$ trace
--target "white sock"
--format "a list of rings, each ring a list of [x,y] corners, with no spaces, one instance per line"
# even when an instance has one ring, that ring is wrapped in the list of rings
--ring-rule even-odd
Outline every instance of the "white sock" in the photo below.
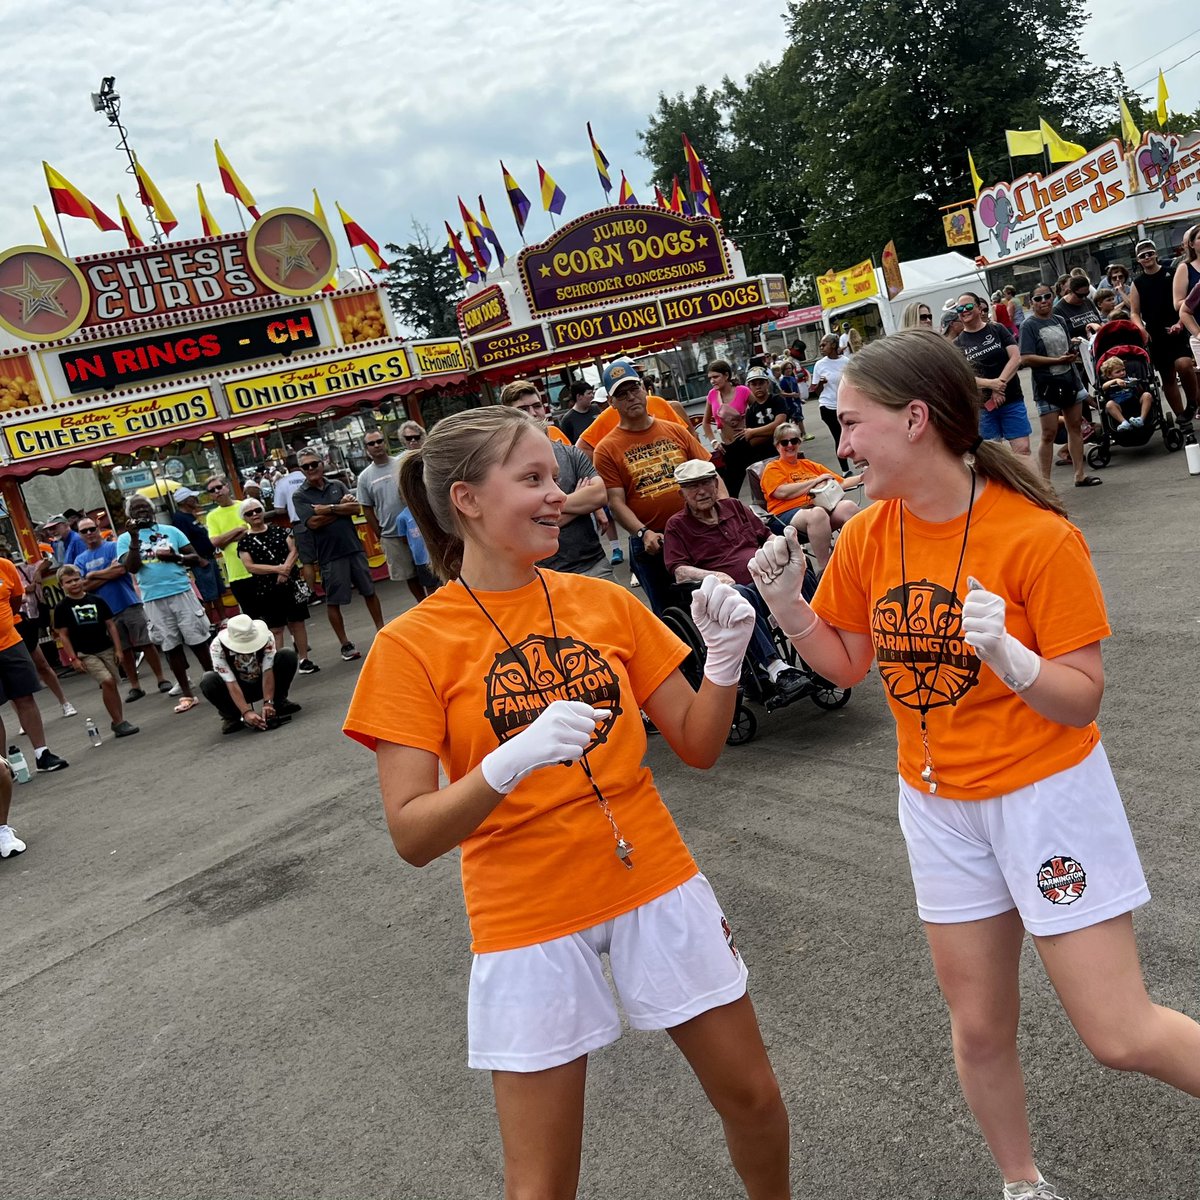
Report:
[[[776,681],[780,673],[787,669],[787,664],[778,658],[766,666],[768,677],[772,682]]]
[[[48,750],[48,746],[42,746],[34,748],[35,758],[38,757],[45,751]]]

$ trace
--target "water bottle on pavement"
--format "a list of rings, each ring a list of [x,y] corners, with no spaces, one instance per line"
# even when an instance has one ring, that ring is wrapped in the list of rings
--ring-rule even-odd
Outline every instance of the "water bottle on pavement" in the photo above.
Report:
[[[87,717],[86,724],[86,729],[89,742],[92,748],[100,748],[102,744],[102,736],[100,731],[93,719]]]
[[[17,745],[11,745],[8,751],[7,758],[17,783],[29,783],[31,776],[26,759]]]

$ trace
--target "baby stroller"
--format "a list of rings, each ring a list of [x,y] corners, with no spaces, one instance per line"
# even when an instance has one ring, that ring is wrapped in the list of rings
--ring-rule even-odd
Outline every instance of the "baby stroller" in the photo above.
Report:
[[[1095,365],[1095,394],[1098,413],[1097,431],[1099,435],[1087,452],[1087,464],[1093,468],[1103,468],[1111,461],[1113,445],[1132,449],[1146,446],[1157,432],[1161,433],[1165,447],[1171,453],[1183,447],[1183,438],[1170,411],[1164,411],[1161,390],[1146,348],[1146,336],[1135,323],[1125,320],[1115,320],[1102,325],[1096,334],[1091,347]],[[1107,411],[1102,367],[1105,362],[1118,357],[1125,365],[1126,377],[1139,393],[1150,392],[1154,403],[1142,426],[1119,431],[1118,424]]]

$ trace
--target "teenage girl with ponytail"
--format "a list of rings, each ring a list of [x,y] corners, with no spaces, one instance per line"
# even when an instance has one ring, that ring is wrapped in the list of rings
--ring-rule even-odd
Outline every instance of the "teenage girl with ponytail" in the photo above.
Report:
[[[847,365],[839,392],[840,456],[868,462],[863,483],[874,504],[847,523],[810,607],[800,593],[806,564],[792,531],[764,545],[750,569],[778,621],[813,669],[842,688],[857,685],[875,658],[898,730],[899,812],[922,921],[951,1020],[954,1055],[962,1088],[1005,1181],[1004,1196],[1053,1200],[1059,1195],[1034,1165],[1017,1044],[1019,958],[1025,931],[1030,933],[1065,1011],[1093,1056],[1116,1069],[1138,1071],[1200,1096],[1200,1025],[1149,1000],[1140,968],[1130,912],[1150,898],[1125,815],[1095,722],[1104,686],[1100,641],[1109,634],[1103,599],[1086,544],[1049,486],[1017,455],[979,438],[977,381],[960,353],[930,332],[905,331],[865,346]]]
[[[753,609],[737,592],[708,578],[693,600],[693,616],[708,648],[704,682],[694,692],[678,669],[688,651],[646,607],[614,583],[535,567],[555,552],[565,496],[556,485],[556,459],[544,431],[512,408],[489,407],[448,416],[403,461],[399,484],[446,586],[384,627],[367,657],[345,724],[346,733],[375,751],[385,812],[395,848],[418,867],[458,848],[474,953],[468,1000],[468,1063],[491,1072],[504,1152],[506,1196],[574,1197],[578,1183],[587,1056],[620,1036],[619,1016],[600,963],[606,953],[629,1023],[639,1029],[666,1029],[687,1058],[722,1120],[732,1162],[753,1200],[788,1197],[788,1119],[746,989],[746,970],[715,897],[684,844],[645,766],[644,710],[682,761],[702,769],[717,760],[732,718],[741,663],[754,623]],[[449,782],[439,788],[439,761]]]

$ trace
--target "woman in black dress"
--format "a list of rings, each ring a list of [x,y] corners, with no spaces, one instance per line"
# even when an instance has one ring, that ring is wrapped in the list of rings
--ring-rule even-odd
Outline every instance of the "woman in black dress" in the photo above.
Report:
[[[255,497],[241,502],[239,511],[250,529],[238,544],[240,558],[251,574],[254,587],[246,589],[244,608],[251,617],[264,622],[273,633],[277,646],[283,645],[284,626],[289,629],[299,658],[298,670],[300,674],[313,674],[320,669],[310,660],[306,623],[309,616],[307,605],[298,601],[296,592],[297,580],[292,578],[298,554],[291,530],[266,523],[263,502]]]

